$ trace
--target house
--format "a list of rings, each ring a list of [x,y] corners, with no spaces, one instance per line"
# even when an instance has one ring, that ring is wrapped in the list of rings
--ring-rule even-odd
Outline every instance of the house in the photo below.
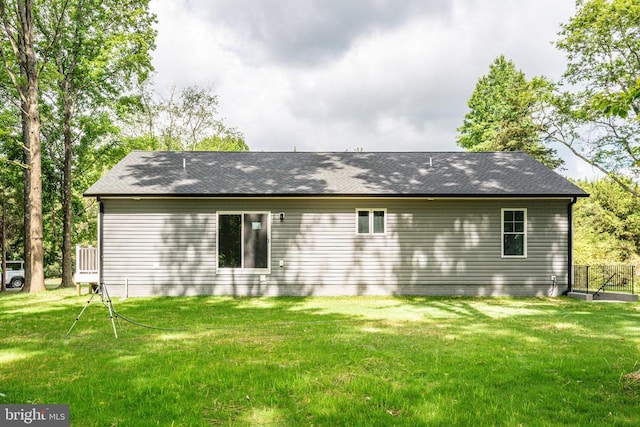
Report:
[[[524,153],[512,152],[480,153],[458,152],[352,152],[330,153],[290,152],[133,152],[128,155],[85,192],[86,197],[96,197],[100,204],[99,236],[101,279],[112,295],[406,295],[559,295],[570,287],[572,271],[572,206],[587,193]]]

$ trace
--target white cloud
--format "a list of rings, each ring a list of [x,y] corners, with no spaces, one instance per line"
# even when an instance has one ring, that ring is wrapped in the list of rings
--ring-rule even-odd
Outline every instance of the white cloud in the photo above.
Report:
[[[556,39],[560,24],[574,14],[573,0],[455,0],[450,2],[410,0],[402,1],[377,0],[341,1],[298,0],[294,2],[279,0],[258,1],[152,0],[152,9],[159,18],[157,48],[154,58],[159,89],[170,85],[213,84],[221,102],[219,110],[229,124],[243,132],[252,150],[351,150],[359,146],[368,151],[387,151],[458,150],[455,141],[456,130],[467,110],[466,103],[479,77],[485,74],[496,55],[504,54],[529,76],[540,75],[558,78],[564,69],[564,57],[550,44]],[[582,172],[566,154],[571,176]]]

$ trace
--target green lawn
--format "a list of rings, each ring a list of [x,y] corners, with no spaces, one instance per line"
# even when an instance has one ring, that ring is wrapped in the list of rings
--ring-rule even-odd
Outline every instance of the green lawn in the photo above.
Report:
[[[76,297],[73,289],[36,295],[0,294],[0,403],[70,404],[71,425],[84,426],[335,425],[599,425],[640,425],[640,303],[590,303],[567,299],[376,298],[177,298],[113,299],[117,312],[140,323],[183,330],[148,330],[121,320],[116,341],[106,308],[95,297],[67,339],[63,337],[89,297]]]

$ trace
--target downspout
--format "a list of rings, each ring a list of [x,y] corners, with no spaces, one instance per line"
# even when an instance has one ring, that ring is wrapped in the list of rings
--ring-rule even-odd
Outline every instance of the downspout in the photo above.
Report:
[[[104,251],[103,246],[103,226],[104,206],[102,200],[97,196],[97,200],[99,204],[98,229],[98,247],[99,265],[99,269],[98,276],[100,289],[101,291],[104,284],[103,277],[103,255]]]
[[[568,252],[567,256],[568,268],[568,288],[567,292],[571,292],[573,283],[573,231],[573,206],[577,201],[577,197],[573,197],[568,205],[568,210],[567,214],[568,222],[568,243],[567,248]]]

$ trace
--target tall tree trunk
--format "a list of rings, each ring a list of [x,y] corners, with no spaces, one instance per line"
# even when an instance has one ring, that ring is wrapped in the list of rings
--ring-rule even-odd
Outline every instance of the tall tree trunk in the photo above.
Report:
[[[29,237],[31,282],[30,292],[39,292],[45,290],[44,277],[43,228],[42,209],[42,173],[41,168],[42,156],[40,136],[40,127],[38,105],[37,78],[34,59],[33,68],[34,74],[29,74],[29,85],[28,92],[29,108],[28,112],[29,120],[29,149],[31,156],[29,167],[30,171],[29,176],[29,201],[30,207],[29,211],[30,223]]]
[[[39,292],[45,290],[44,279],[43,227],[42,212],[42,178],[41,165],[42,157],[40,139],[40,126],[38,110],[37,77],[35,74],[29,76],[29,108],[28,112],[29,120],[29,149],[31,156],[29,167],[30,171],[29,176],[29,207],[30,227],[29,231],[30,265],[31,276],[30,279],[30,292]]]
[[[72,256],[72,145],[71,122],[74,106],[72,98],[63,91],[64,104],[63,108],[64,124],[64,163],[63,186],[63,233],[62,268],[62,287],[69,287],[73,286]]]
[[[38,292],[45,290],[44,279],[43,229],[42,218],[42,173],[41,166],[42,156],[40,136],[40,123],[38,97],[38,75],[37,60],[34,47],[34,31],[33,0],[18,0],[11,5],[11,9],[8,14],[6,0],[0,0],[0,13],[5,39],[10,45],[19,65],[19,79],[14,73],[14,68],[2,49],[2,56],[8,73],[20,97],[25,163],[26,167],[25,178],[25,291]]]
[[[24,230],[23,239],[24,245],[23,250],[25,277],[23,292],[30,292],[31,284],[31,263],[30,256],[31,252],[29,243],[30,235],[30,187],[30,168],[28,167],[31,161],[31,157],[29,147],[29,122],[27,114],[27,106],[23,101],[21,110],[22,130],[22,138],[24,147],[23,152],[23,163],[28,166],[23,168],[23,202],[24,206],[23,213]]]
[[[23,33],[24,61],[24,73],[27,80],[25,99],[27,105],[28,131],[28,148],[30,155],[28,166],[29,170],[29,217],[30,223],[29,232],[30,292],[40,292],[45,290],[44,277],[43,231],[42,210],[42,154],[40,136],[40,124],[38,94],[38,78],[37,61],[34,48],[34,34],[33,6],[31,0],[23,0],[19,6]]]

